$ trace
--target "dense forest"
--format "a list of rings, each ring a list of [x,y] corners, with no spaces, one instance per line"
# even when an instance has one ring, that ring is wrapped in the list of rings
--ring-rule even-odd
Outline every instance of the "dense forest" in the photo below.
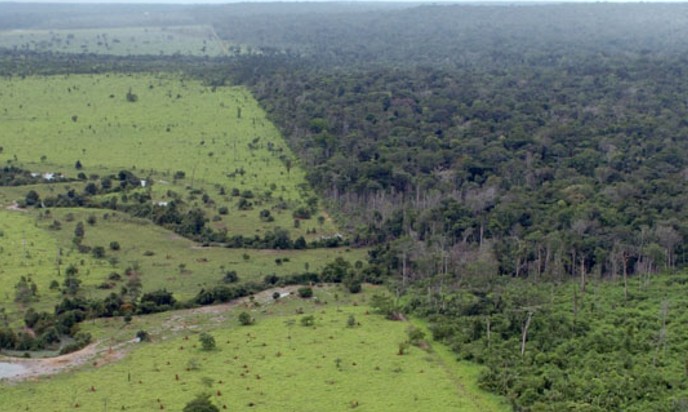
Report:
[[[275,37],[290,40],[281,50],[266,49],[264,54],[244,58],[233,74],[235,80],[249,85],[277,122],[308,169],[310,180],[348,220],[359,244],[384,244],[384,266],[407,279],[447,271],[457,274],[491,271],[514,276],[580,277],[584,286],[585,276],[620,276],[635,273],[653,273],[683,265],[685,158],[685,64],[683,24],[688,12],[685,7],[626,5],[561,5],[537,7],[425,6],[377,13],[337,15],[338,23],[329,15],[276,16],[268,32],[258,18],[247,17],[246,42],[280,44]],[[237,26],[217,23],[219,32],[229,36]]]
[[[482,386],[510,397],[516,410],[682,410],[688,379],[679,344],[680,337],[667,338],[668,295],[684,278],[661,278],[661,286],[651,287],[650,276],[686,267],[688,152],[688,64],[688,6],[681,4],[510,5],[316,4],[194,6],[157,10],[128,5],[148,17],[133,24],[176,24],[186,19],[211,26],[222,40],[245,45],[245,52],[216,58],[73,55],[0,50],[0,71],[6,76],[50,73],[170,70],[201,78],[211,85],[240,84],[249,87],[297,153],[312,185],[326,200],[353,245],[370,247],[369,278],[384,276],[402,300],[379,302],[382,312],[405,310],[431,319],[434,337],[451,345],[460,357],[488,365]],[[24,6],[0,4],[0,23],[11,28],[43,28],[51,20],[31,15]],[[621,278],[623,289],[609,291],[592,280]],[[116,17],[131,12],[122,6],[109,6]],[[72,17],[80,28],[92,11]]]

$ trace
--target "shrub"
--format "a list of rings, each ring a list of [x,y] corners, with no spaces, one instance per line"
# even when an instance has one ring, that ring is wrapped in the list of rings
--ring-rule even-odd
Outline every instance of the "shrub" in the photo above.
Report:
[[[303,287],[298,289],[298,295],[302,298],[306,299],[307,298],[311,298],[313,295],[313,291],[311,287]]]
[[[211,351],[215,349],[216,347],[216,342],[214,337],[208,333],[204,332],[199,335],[199,340],[201,344],[202,350],[207,351]]]
[[[313,326],[315,323],[315,317],[312,315],[308,315],[303,317],[302,317],[300,321],[301,325],[307,327]]]
[[[347,327],[352,328],[356,326],[356,320],[354,316],[350,314],[347,320]]]
[[[195,399],[187,403],[184,408],[182,412],[219,412],[220,410],[217,406],[213,405],[210,399],[210,394],[198,394]]]
[[[350,293],[355,294],[360,293],[362,289],[362,285],[360,281],[352,281],[348,286],[348,288]]]
[[[148,332],[144,330],[139,330],[136,334],[136,338],[138,338],[141,342],[145,342],[150,341],[150,336]]]
[[[110,249],[114,251],[116,251],[120,250],[121,246],[120,246],[119,242],[115,241],[111,241],[109,245]]]
[[[225,283],[235,283],[239,281],[239,278],[236,271],[227,271],[224,275],[222,281]]]
[[[103,259],[105,256],[105,251],[104,247],[100,246],[95,246],[91,251],[92,255],[97,259]]]
[[[253,324],[255,320],[252,318],[250,314],[244,311],[239,314],[238,319],[241,325],[246,326]]]

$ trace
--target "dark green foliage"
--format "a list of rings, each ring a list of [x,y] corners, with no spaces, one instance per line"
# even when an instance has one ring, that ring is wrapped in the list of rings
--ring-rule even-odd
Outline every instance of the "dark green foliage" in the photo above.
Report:
[[[235,283],[239,281],[239,276],[238,278],[237,272],[232,270],[233,271],[228,271],[224,274],[222,279],[223,283]]]
[[[300,319],[300,324],[305,327],[310,327],[315,325],[315,317],[312,315],[308,315],[303,317]]]
[[[136,334],[136,338],[137,338],[142,342],[146,342],[150,341],[150,336],[148,332],[144,330],[139,330]]]
[[[244,326],[252,325],[255,321],[255,319],[247,312],[244,311],[239,314],[238,319],[240,324]]]
[[[25,197],[25,202],[26,206],[35,206],[39,204],[40,202],[40,198],[39,194],[35,191],[34,190],[30,190]]]
[[[62,284],[63,288],[62,290],[63,294],[71,296],[75,296],[80,289],[81,281],[78,277],[78,270],[73,266],[69,266],[65,272],[65,276]],[[75,268],[71,271],[70,268]]]
[[[310,287],[300,287],[297,292],[299,296],[300,297],[305,299],[310,298],[313,296],[313,289]]]
[[[516,410],[572,410],[594,404],[598,410],[664,410],[668,400],[681,397],[688,386],[682,342],[686,331],[680,326],[688,315],[680,297],[687,292],[686,285],[675,282],[678,278],[660,277],[633,289],[625,299],[623,282],[592,283],[585,294],[580,292],[578,284],[566,283],[557,285],[516,280],[464,285],[452,292],[428,294],[425,287],[415,289],[408,295],[407,306],[430,320],[433,339],[449,345],[459,358],[485,365],[487,369],[480,377],[481,387],[508,397]],[[409,328],[408,342],[417,346],[425,338],[420,330]],[[633,278],[634,286],[640,279]]]
[[[357,324],[356,320],[354,316],[355,315],[349,315],[349,316],[346,323],[348,328],[352,328],[356,326]]]
[[[391,320],[399,320],[403,318],[403,313],[401,308],[398,302],[391,297],[377,294],[372,296],[370,302],[370,306],[374,309],[379,313],[383,315],[387,318]]]
[[[144,314],[166,311],[174,307],[176,300],[172,293],[164,289],[163,289],[143,294],[140,300],[138,309],[139,313]]]
[[[210,394],[198,394],[195,399],[187,403],[184,408],[182,412],[218,412],[221,410],[211,402],[210,398],[211,398]]]
[[[105,248],[101,246],[96,246],[91,249],[91,252],[95,259],[101,259],[105,258]]]
[[[132,91],[131,87],[126,94],[126,100],[131,103],[134,103],[138,101],[138,95],[132,92]]]
[[[211,351],[216,349],[216,342],[214,337],[208,333],[204,332],[202,332],[199,336],[199,341],[201,345],[202,350],[207,351]]]

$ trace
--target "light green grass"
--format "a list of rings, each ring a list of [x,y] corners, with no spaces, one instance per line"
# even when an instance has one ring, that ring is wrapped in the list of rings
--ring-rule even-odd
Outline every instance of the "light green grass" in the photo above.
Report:
[[[217,56],[227,54],[227,46],[219,40],[210,26],[170,26],[168,27],[138,27],[83,29],[39,30],[22,30],[0,31],[0,48],[5,48],[26,51],[73,53],[90,53],[110,55],[172,55]]]
[[[10,162],[35,172],[58,172],[76,178],[75,162],[81,161],[85,175],[105,175],[127,169],[146,179],[155,202],[169,201],[168,191],[176,192],[192,207],[204,208],[208,217],[215,216],[222,205],[228,207],[229,214],[211,225],[217,229],[227,228],[229,235],[253,236],[280,226],[290,230],[293,238],[304,236],[309,240],[336,233],[336,228],[329,217],[321,226],[316,218],[321,212],[294,229],[293,211],[314,195],[305,184],[304,173],[277,130],[268,120],[248,91],[237,87],[208,88],[198,82],[167,74],[111,75],[77,75],[0,80],[0,122],[3,126],[1,162]],[[2,188],[0,199],[7,202],[21,198],[30,189],[36,189],[43,196],[62,190],[50,185],[29,188]],[[233,188],[255,194],[253,210],[242,211],[237,209],[238,197],[229,196]],[[203,190],[214,202],[206,206],[198,196],[190,198],[190,189]],[[275,222],[264,222],[258,216],[263,208],[271,211]],[[138,96],[138,102],[128,102],[126,96],[129,90]],[[186,178],[174,181],[176,171],[185,171]],[[293,165],[290,169],[279,157],[289,158]],[[72,187],[83,191],[83,183],[73,183]],[[308,230],[316,230],[316,234],[307,235]],[[219,194],[222,187],[226,195]]]
[[[144,292],[165,288],[173,292],[179,301],[193,298],[201,288],[210,288],[220,284],[224,272],[232,270],[236,271],[241,281],[262,281],[265,276],[273,274],[280,276],[319,270],[337,257],[342,257],[351,262],[364,261],[366,250],[345,248],[279,251],[275,250],[229,249],[213,247],[206,248],[144,220],[105,210],[65,209],[53,209],[49,217],[33,212],[0,210],[0,228],[3,232],[0,242],[2,265],[0,269],[0,307],[5,307],[15,320],[22,316],[24,306],[14,303],[14,286],[22,275],[30,275],[38,287],[39,299],[31,305],[35,308],[50,311],[61,297],[60,292],[48,289],[52,280],[62,283],[65,268],[70,264],[77,266],[82,284],[82,295],[94,298],[102,298],[112,292],[117,292],[126,282],[125,271],[127,267],[139,267]],[[92,247],[102,246],[107,250],[105,259],[94,259],[91,254],[80,254],[71,243],[77,222],[84,222],[85,230],[84,244]],[[113,271],[121,274],[124,280],[116,283],[115,289],[97,289]],[[47,229],[54,220],[62,221],[62,230]],[[122,247],[119,251],[109,250],[109,243],[116,240]],[[85,223],[89,214],[98,217],[94,226]],[[58,251],[60,262],[60,276],[57,267]],[[66,217],[69,213],[74,219],[70,222]],[[279,264],[275,260],[289,260]],[[147,252],[153,252],[153,256],[146,256]]]
[[[54,305],[60,297],[60,292],[48,289],[52,280],[62,281],[62,276],[58,275],[58,265],[62,270],[62,275],[67,266],[71,264],[81,267],[80,276],[85,288],[93,288],[102,281],[98,273],[102,264],[87,255],[82,255],[64,250],[60,252],[62,245],[48,232],[36,226],[36,222],[33,216],[27,213],[0,210],[0,230],[2,234],[0,238],[0,301],[0,307],[4,307],[11,318],[16,319],[23,313],[24,305],[14,302],[15,296],[15,287],[21,276],[31,277],[38,286],[38,299],[30,304],[34,309],[52,311]]]
[[[218,351],[206,352],[200,351],[196,333],[209,324],[187,325],[186,337],[140,345],[121,361],[100,367],[88,366],[83,370],[39,381],[4,387],[0,395],[0,401],[6,410],[51,411],[72,411],[78,403],[80,410],[101,411],[107,403],[108,410],[148,411],[164,409],[178,411],[199,392],[211,392],[214,403],[229,410],[300,411],[350,411],[355,403],[360,411],[496,411],[466,395],[438,355],[413,347],[405,356],[397,355],[398,343],[405,340],[408,323],[388,321],[379,316],[368,314],[368,307],[335,302],[330,291],[318,291],[321,305],[292,298],[252,311],[259,318],[255,326],[239,327],[234,319],[240,308],[228,313],[229,319],[213,326],[211,332],[218,344]],[[300,326],[300,316],[290,311],[297,305],[316,316],[315,328]],[[360,325],[349,329],[345,323],[349,315],[354,315]],[[261,311],[273,311],[272,316],[262,316]]]

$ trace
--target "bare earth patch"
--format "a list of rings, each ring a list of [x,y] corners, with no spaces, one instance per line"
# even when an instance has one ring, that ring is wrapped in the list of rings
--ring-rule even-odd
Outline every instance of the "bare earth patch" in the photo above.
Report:
[[[0,356],[0,362],[22,365],[26,369],[11,378],[5,378],[5,382],[17,382],[27,380],[35,380],[42,377],[76,369],[91,362],[96,368],[122,359],[138,340],[133,339],[114,346],[107,345],[104,341],[95,342],[75,352],[51,358],[29,359]],[[170,317],[161,324],[160,331],[171,331],[172,333],[194,328],[186,321],[196,316],[208,314],[217,315],[210,320],[216,323],[220,323],[228,319],[227,312],[237,307],[249,307],[252,302],[251,297],[245,297],[224,304],[207,306],[170,312]],[[295,293],[299,286],[294,285],[265,290],[253,295],[253,302],[258,302],[262,307],[274,301],[272,297],[274,292],[278,292],[282,295]]]

